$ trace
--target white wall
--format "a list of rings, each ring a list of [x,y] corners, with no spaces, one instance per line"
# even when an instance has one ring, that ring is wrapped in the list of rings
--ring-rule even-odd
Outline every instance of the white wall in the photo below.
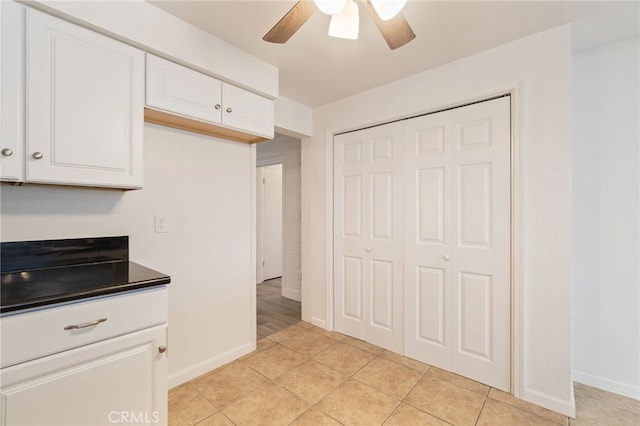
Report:
[[[169,289],[169,364],[170,386],[174,386],[249,352],[255,344],[255,289],[253,273],[255,259],[250,258],[254,239],[252,187],[255,170],[255,147],[244,144],[231,142],[147,124],[145,128],[145,181],[143,190],[128,191],[29,185],[17,187],[7,184],[1,185],[1,241],[124,235],[130,235],[130,256],[132,260],[170,275],[172,279]],[[168,216],[170,233],[154,234],[154,213]]]
[[[315,325],[331,327],[329,257],[327,242],[330,238],[331,215],[330,206],[331,190],[329,176],[332,172],[330,151],[327,147],[333,132],[360,127],[462,103],[516,88],[515,105],[515,139],[521,150],[514,155],[521,160],[514,184],[521,189],[520,213],[514,218],[521,240],[515,251],[518,262],[515,291],[514,392],[516,396],[568,415],[575,414],[571,373],[570,333],[571,201],[571,42],[570,27],[562,26],[407,78],[313,109],[314,136],[303,141],[302,155],[303,173],[303,306],[308,305],[311,312],[303,312]]]
[[[640,242],[639,237],[640,149],[639,109],[640,86],[640,46],[638,37],[574,55],[573,61],[573,208],[572,340],[574,379],[579,382],[640,399]]]
[[[283,296],[296,300],[301,302],[301,140],[283,135],[277,135],[273,140],[262,142],[256,145],[257,164],[266,164],[273,161],[279,161],[280,158],[284,159],[283,180],[284,210],[284,236],[283,240],[284,246],[283,279]]]
[[[313,131],[312,109],[306,106],[284,97],[280,97],[274,100],[274,114],[275,128],[276,132],[282,134],[299,139],[311,136]]]

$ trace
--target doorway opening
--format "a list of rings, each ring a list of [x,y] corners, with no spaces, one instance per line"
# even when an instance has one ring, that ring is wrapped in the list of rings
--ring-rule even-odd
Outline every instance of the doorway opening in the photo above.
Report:
[[[282,135],[277,135],[273,140],[262,142],[256,145],[256,276],[256,299],[257,339],[261,338],[298,323],[301,318],[301,177],[300,140]]]

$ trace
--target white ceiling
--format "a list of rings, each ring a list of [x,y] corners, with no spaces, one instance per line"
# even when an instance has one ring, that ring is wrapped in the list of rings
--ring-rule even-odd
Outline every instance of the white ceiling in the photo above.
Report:
[[[330,17],[317,11],[287,43],[282,45],[269,43],[262,40],[264,34],[295,4],[296,0],[174,1],[151,1],[154,5],[279,68],[281,95],[312,107],[326,103],[508,42],[568,22],[574,22],[574,52],[638,35],[639,31],[640,2],[588,1],[440,1],[410,0],[402,12],[416,34],[416,39],[395,51],[389,49],[365,9],[360,3],[360,38],[356,41],[332,38],[327,35]]]

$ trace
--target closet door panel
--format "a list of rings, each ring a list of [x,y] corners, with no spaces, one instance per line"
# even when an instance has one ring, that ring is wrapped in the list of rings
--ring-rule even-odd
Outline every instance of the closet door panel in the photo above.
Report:
[[[366,236],[369,225],[369,218],[366,211],[369,201],[368,195],[369,191],[368,166],[369,145],[366,140],[357,134],[336,136],[334,151],[335,158],[334,195],[334,317],[335,330],[363,340],[366,336],[367,311],[366,304],[368,297],[367,285],[369,273],[365,254]]]
[[[509,390],[510,358],[510,109],[509,98],[505,97],[417,118],[406,121],[405,178],[406,221],[404,244],[405,291],[405,355],[507,391]]]
[[[402,144],[403,134],[400,122],[341,135],[334,137],[334,317],[336,330],[397,352],[402,352],[403,315],[402,300],[403,274],[402,263],[402,202]],[[356,259],[361,262],[357,273],[346,271],[356,269]]]
[[[446,270],[437,268],[418,267],[415,293],[419,296],[415,300],[416,305],[415,309],[418,314],[416,332],[416,340],[426,344],[441,348],[445,347],[445,333],[446,327],[444,313],[445,315],[445,290]]]
[[[424,168],[416,171],[416,201],[417,243],[421,244],[440,245],[444,245],[444,239],[445,231],[444,227],[445,221],[445,207],[444,203],[445,193],[445,167],[435,167],[431,168]]]
[[[452,200],[453,222],[453,234],[451,252],[451,274],[455,283],[452,287],[452,316],[457,319],[452,329],[452,370],[457,373],[505,391],[510,391],[510,205],[510,97],[504,97],[449,111],[451,115],[454,153],[452,159],[454,196]]]
[[[449,307],[451,296],[447,257],[451,238],[450,204],[451,190],[450,153],[452,149],[450,126],[447,116],[442,114],[433,114],[405,121],[405,219],[404,257],[405,292],[404,297],[405,334],[404,351],[406,356],[450,370],[451,319]]]

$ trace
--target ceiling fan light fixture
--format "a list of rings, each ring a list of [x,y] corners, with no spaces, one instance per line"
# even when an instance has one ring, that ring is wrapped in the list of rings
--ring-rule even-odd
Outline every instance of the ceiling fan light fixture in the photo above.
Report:
[[[329,15],[333,15],[338,13],[342,11],[345,7],[349,0],[313,0],[318,9],[322,12]]]
[[[384,21],[390,20],[398,14],[403,8],[406,4],[408,0],[370,0],[376,12],[380,18]]]
[[[336,14],[332,15],[328,32],[329,36],[346,39],[356,40],[358,39],[359,25],[359,17],[358,6],[356,2],[352,0],[349,0],[343,10]]]

